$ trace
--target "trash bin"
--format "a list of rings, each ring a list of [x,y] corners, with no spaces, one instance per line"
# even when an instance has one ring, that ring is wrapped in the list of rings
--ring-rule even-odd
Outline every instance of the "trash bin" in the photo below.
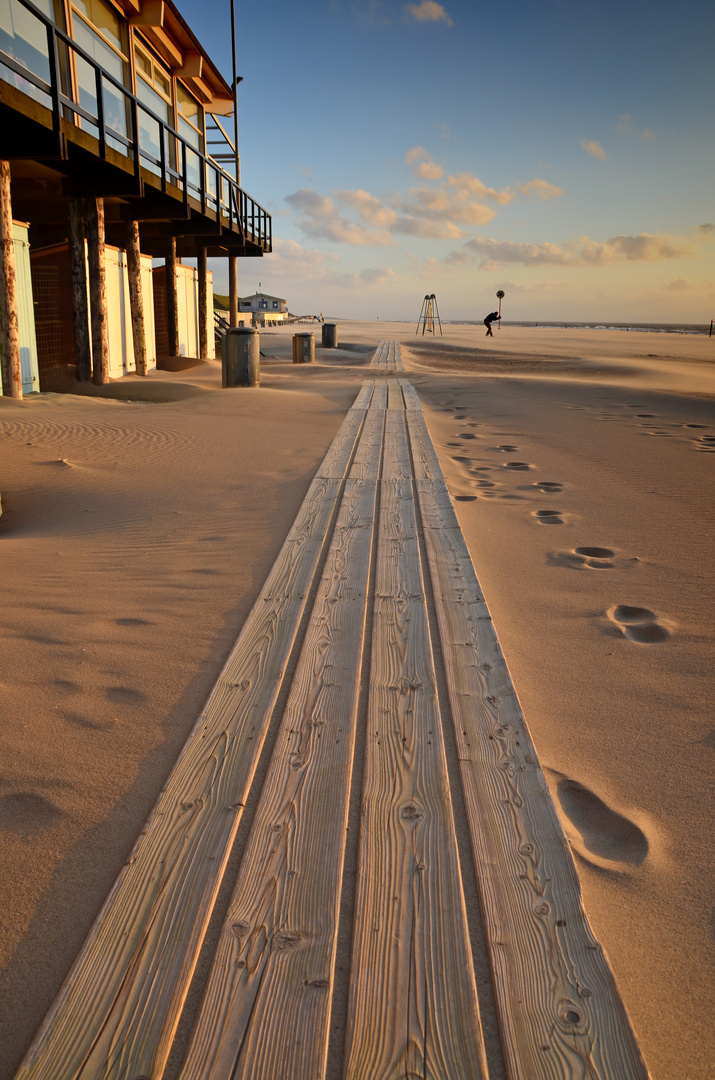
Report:
[[[328,348],[336,348],[338,344],[338,328],[336,323],[324,323],[322,326],[322,346]]]
[[[260,365],[259,334],[256,329],[249,327],[238,327],[227,330],[222,345],[222,387],[260,386]]]
[[[293,340],[293,362],[297,364],[304,363],[313,363],[315,360],[315,345],[314,334],[312,333],[299,333],[294,335]]]

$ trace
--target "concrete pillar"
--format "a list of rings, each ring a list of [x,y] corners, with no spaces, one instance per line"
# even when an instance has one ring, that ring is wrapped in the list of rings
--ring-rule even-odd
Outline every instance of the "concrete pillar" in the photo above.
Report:
[[[133,345],[136,373],[142,376],[147,375],[147,356],[141,272],[139,233],[139,225],[137,221],[127,221],[126,226],[125,247],[126,249]]]
[[[165,261],[167,326],[169,353],[170,357],[179,357],[179,352],[178,295],[176,265],[177,267],[176,248],[176,238],[172,235],[167,242],[166,257]]]
[[[87,299],[87,274],[86,265],[83,199],[75,197],[69,197],[69,254],[75,353],[76,379],[81,382],[87,381],[92,377],[88,297]]]
[[[88,251],[90,282],[91,325],[92,335],[92,379],[97,386],[109,383],[109,351],[105,259],[105,230],[103,197],[92,197],[87,200],[88,212]]]
[[[207,276],[207,251],[206,247],[200,247],[197,252],[198,294],[198,326],[199,348],[199,357],[202,361],[208,358],[208,345],[209,321],[213,324],[213,318],[210,319],[207,304],[208,299]]]
[[[0,160],[0,358],[2,370],[2,382],[4,395],[15,398],[23,398],[21,369],[17,304],[17,291],[12,223],[11,186],[10,163],[5,160]]]

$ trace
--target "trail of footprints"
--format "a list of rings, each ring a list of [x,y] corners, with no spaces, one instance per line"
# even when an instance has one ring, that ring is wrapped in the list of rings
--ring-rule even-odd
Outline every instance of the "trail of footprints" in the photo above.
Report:
[[[465,483],[480,493],[453,492],[451,497],[458,502],[473,502],[479,499],[499,499],[503,501],[524,501],[530,496],[502,490],[503,485],[488,475],[504,469],[510,472],[525,472],[537,468],[533,463],[512,459],[493,465],[480,463],[478,459],[464,453],[452,455],[452,460],[459,465]],[[672,626],[648,608],[619,604],[608,609],[605,614],[613,629],[629,641],[641,644],[650,644],[666,641],[670,636]],[[569,550],[553,553],[548,556],[549,565],[574,569],[602,571],[623,568],[629,563],[639,563],[638,557],[627,557],[606,546],[583,545]],[[530,513],[539,525],[552,527],[566,524],[568,517],[562,509],[540,508]],[[564,484],[558,481],[537,480],[520,490],[534,494],[555,495],[563,492]],[[449,450],[473,450],[471,442],[484,436],[473,431],[460,430],[454,440],[445,444]],[[453,420],[463,428],[476,428],[480,425],[459,407],[450,402],[445,402],[444,410],[453,413]],[[508,455],[519,453],[519,446],[510,442],[485,447],[485,451]],[[698,436],[701,449],[715,451],[715,436]],[[620,419],[612,413],[596,416],[602,420]],[[656,419],[655,414],[637,413],[638,419]],[[677,425],[689,428],[705,428],[699,424]],[[653,435],[669,435],[671,432],[647,431]],[[583,406],[568,405],[575,409]]]

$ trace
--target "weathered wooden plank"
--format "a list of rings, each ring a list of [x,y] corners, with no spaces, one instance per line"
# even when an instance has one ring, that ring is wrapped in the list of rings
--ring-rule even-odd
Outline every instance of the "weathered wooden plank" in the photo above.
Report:
[[[287,704],[184,1067],[180,1080],[298,1079],[323,1076],[327,1051],[334,964],[353,756],[381,442],[366,427],[360,444],[366,443],[368,479],[348,481]],[[384,411],[375,418],[383,428]]]
[[[346,1050],[345,1080],[391,1080],[424,1077],[440,1080],[486,1077],[484,1057],[464,905],[421,570],[411,481],[392,468],[393,460],[401,461],[406,440],[403,414],[387,412],[382,483],[361,830]]]
[[[105,215],[103,198],[93,196],[87,199],[88,217],[87,239],[90,293],[92,347],[92,376],[94,384],[101,385],[109,383],[109,359],[105,245]]]
[[[644,1080],[648,1074],[606,958],[593,934],[583,909],[577,874],[528,731],[441,472],[438,476],[426,443],[431,443],[422,413],[410,410],[407,415],[415,460],[422,460],[434,477],[416,481],[437,612],[458,751],[508,1074],[514,1080],[561,1080],[576,1076],[607,1080]]]
[[[133,349],[136,374],[143,376],[147,375],[147,356],[143,296],[141,269],[139,223],[135,220],[128,220],[125,229],[125,238],[132,332]],[[201,338],[201,257],[199,251],[199,325]],[[204,312],[206,305],[205,284],[204,285]],[[204,253],[204,270],[203,279],[205,283],[205,248]],[[206,360],[206,353],[200,353],[201,358]]]
[[[342,480],[316,477],[260,595],[149,820],[102,909],[84,947],[20,1068],[17,1078],[39,1080],[124,1080],[128,1077],[161,1076],[243,808],[315,572],[342,488]],[[341,446],[343,476],[349,465],[354,446]]]
[[[387,388],[388,386],[388,409],[395,410],[404,411],[404,404],[401,387],[397,379],[388,379]]]

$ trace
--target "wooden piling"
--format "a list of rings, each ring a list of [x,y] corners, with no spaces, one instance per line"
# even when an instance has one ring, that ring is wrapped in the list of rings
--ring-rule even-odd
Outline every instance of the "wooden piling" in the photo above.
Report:
[[[17,293],[12,221],[10,162],[0,159],[0,356],[2,371],[2,383],[4,395],[15,398],[23,398],[21,369],[17,304]]]
[[[207,251],[205,247],[199,247],[197,253],[198,291],[198,326],[199,348],[199,357],[202,361],[208,358],[208,335],[209,329],[208,324],[209,318],[207,304],[208,295],[207,282]]]
[[[81,382],[88,381],[92,375],[92,362],[90,342],[89,310],[87,294],[87,273],[86,262],[83,199],[70,196],[68,210],[70,279],[71,283],[73,326],[74,331],[76,379]]]
[[[90,197],[87,201],[88,214],[87,221],[88,228],[87,233],[90,282],[90,295],[92,342],[92,379],[97,386],[109,383],[109,352],[106,283],[105,260],[105,234],[104,205],[102,197]]]
[[[138,221],[133,220],[126,223],[126,235],[125,239],[127,262],[132,332],[136,374],[143,376],[147,375],[147,354],[141,274],[141,267],[139,233],[139,226]]]
[[[177,278],[176,236],[170,236],[167,242],[165,265],[166,308],[167,314],[167,329],[169,352],[170,357],[179,357],[178,299]]]
[[[237,280],[237,257],[231,254],[228,259],[229,267],[229,321],[230,327],[235,328],[238,324],[238,303]]]

